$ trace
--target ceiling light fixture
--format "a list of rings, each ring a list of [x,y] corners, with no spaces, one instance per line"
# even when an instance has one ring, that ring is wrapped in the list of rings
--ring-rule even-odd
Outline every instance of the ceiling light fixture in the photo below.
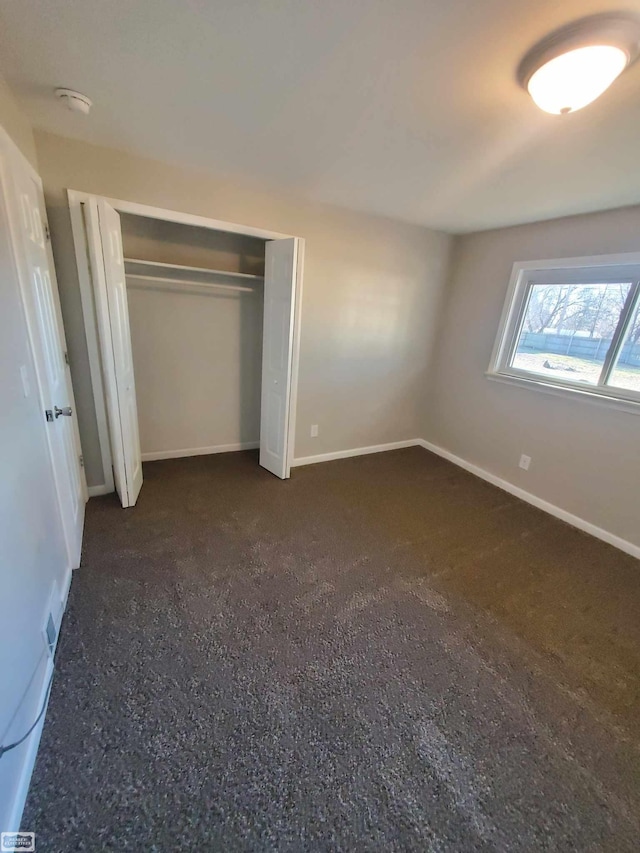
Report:
[[[528,91],[533,100],[540,109],[553,114],[566,114],[583,108],[600,96],[640,54],[640,17],[629,13],[605,14],[585,18],[558,29],[532,47],[520,63],[517,74],[520,85]]]

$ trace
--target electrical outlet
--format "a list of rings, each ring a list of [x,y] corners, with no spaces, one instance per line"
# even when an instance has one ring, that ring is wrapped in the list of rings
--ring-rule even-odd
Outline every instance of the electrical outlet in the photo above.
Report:
[[[522,453],[519,463],[519,467],[528,472],[531,462],[531,457]]]
[[[313,425],[311,425],[310,432],[311,437],[317,437],[319,433],[319,429],[317,424]]]

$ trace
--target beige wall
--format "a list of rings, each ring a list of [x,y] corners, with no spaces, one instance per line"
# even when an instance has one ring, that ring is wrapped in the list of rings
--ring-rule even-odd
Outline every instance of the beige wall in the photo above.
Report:
[[[0,124],[32,165],[37,169],[37,161],[36,148],[32,129],[27,119],[21,111],[6,81],[0,77]]]
[[[253,293],[218,290],[204,292],[181,284],[171,290],[139,288],[140,282],[128,278],[128,297],[142,454],[202,449],[258,441],[260,430],[260,408],[263,305],[261,281],[253,286]],[[121,216],[125,257],[262,275],[264,271],[264,240],[134,216]]]
[[[306,247],[297,429],[295,451],[297,457],[414,438],[421,432],[425,385],[439,314],[451,237],[393,221],[328,207],[297,202],[128,154],[38,132],[36,139],[40,169],[45,187],[68,339],[89,483],[100,483],[99,449],[79,297],[64,190],[70,188],[265,228],[306,238]],[[310,439],[310,425],[318,423],[320,435]]]
[[[541,498],[636,545],[640,545],[640,417],[576,397],[566,398],[492,381],[485,378],[508,285],[512,264],[517,261],[640,251],[640,206],[469,235],[455,239],[454,260],[439,338],[438,352],[428,396],[430,403],[425,414],[424,438]],[[528,473],[517,467],[521,452],[530,455],[533,461]]]
[[[48,203],[89,484],[99,484],[101,477],[98,439],[76,272],[64,188],[69,187],[299,235],[307,239],[296,456],[301,456],[421,436],[472,463],[636,545],[640,543],[638,510],[640,461],[640,418],[578,398],[564,398],[490,381],[485,377],[513,261],[640,250],[640,208],[631,208],[457,237],[445,308],[440,307],[451,241],[447,236],[400,223],[326,207],[304,204],[131,155],[37,132],[36,145]],[[21,118],[8,90],[0,88],[0,118],[31,159],[28,125]],[[534,459],[528,473],[517,467],[523,451]],[[308,429],[313,422],[320,425],[320,437],[311,440]]]

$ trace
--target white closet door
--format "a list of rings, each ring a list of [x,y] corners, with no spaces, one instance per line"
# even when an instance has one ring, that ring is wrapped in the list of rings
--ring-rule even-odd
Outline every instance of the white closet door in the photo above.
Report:
[[[88,203],[87,218],[92,265],[95,276],[96,305],[100,334],[116,490],[124,508],[135,505],[143,480],[136,397],[120,221],[118,213],[103,200]]]
[[[265,257],[263,343],[260,448],[260,465],[283,480],[290,476],[288,452],[294,324],[294,306],[298,245],[298,239],[288,238],[267,242]]]

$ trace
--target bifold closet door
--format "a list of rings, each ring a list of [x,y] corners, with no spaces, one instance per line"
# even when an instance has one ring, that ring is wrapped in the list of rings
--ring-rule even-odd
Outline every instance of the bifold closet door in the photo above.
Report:
[[[143,480],[136,397],[120,219],[118,213],[102,199],[91,200],[86,205],[87,222],[92,268],[94,274],[96,303],[112,450],[115,486],[124,508],[135,505]]]
[[[263,348],[260,444],[260,465],[283,480],[290,476],[288,452],[294,329],[294,305],[296,285],[298,241],[295,237],[266,242],[265,254]]]

